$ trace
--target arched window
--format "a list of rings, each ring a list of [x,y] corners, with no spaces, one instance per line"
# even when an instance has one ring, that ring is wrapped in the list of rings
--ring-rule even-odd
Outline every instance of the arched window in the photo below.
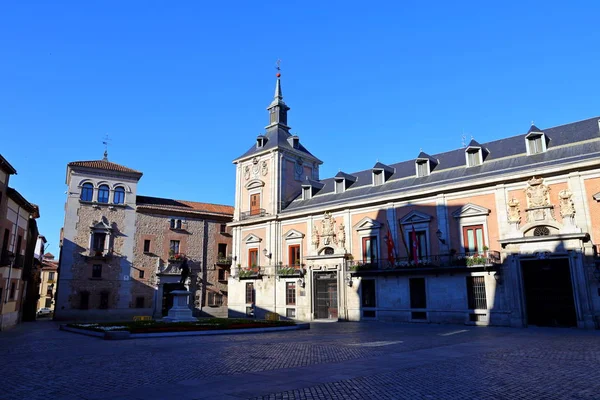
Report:
[[[109,199],[109,194],[110,190],[108,185],[100,185],[98,189],[98,199],[97,201],[101,203],[108,203]]]
[[[124,204],[125,193],[125,189],[122,187],[117,187],[114,192],[114,204]]]
[[[94,188],[92,184],[92,183],[87,182],[89,183],[84,183],[82,187],[80,198],[83,201],[92,201],[93,199],[93,194]]]

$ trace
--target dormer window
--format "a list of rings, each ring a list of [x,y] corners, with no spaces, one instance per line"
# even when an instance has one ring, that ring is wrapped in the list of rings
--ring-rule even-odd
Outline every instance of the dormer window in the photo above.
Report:
[[[295,135],[293,135],[288,138],[288,142],[292,148],[297,149],[299,148],[299,137]]]
[[[417,177],[424,177],[429,175],[428,161],[424,160],[417,160],[416,163],[416,169]]]
[[[481,165],[489,153],[490,152],[473,139],[472,139],[468,145],[465,151],[465,155],[466,159],[467,167],[471,167]]]
[[[432,170],[439,164],[439,161],[431,156],[421,151],[418,156],[415,162],[416,172],[416,177],[424,177],[430,175]]]
[[[261,148],[263,148],[266,144],[267,140],[266,136],[260,135],[257,138],[256,147],[260,149]]]
[[[542,153],[546,151],[546,137],[544,133],[538,128],[533,124],[525,137],[526,141],[527,154],[532,155]]]
[[[344,180],[342,179],[339,179],[335,180],[335,193],[343,193],[345,189],[344,186]]]
[[[378,171],[373,171],[373,185],[378,186],[378,185],[382,185],[384,182],[384,178],[382,169]]]
[[[383,185],[394,173],[395,169],[379,162],[378,161],[372,169],[372,180],[373,186]]]
[[[311,198],[311,187],[309,186],[302,188],[302,198],[303,200],[307,200]]]
[[[480,165],[482,164],[481,149],[479,148],[470,148],[472,149],[467,149],[466,153],[467,161],[467,166],[471,167],[475,166]]]

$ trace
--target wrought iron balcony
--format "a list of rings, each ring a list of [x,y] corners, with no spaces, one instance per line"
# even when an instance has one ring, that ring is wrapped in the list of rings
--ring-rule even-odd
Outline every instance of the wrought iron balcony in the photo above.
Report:
[[[255,218],[264,217],[266,214],[266,210],[261,208],[259,209],[255,209],[241,213],[240,218],[240,220],[245,220]]]
[[[104,260],[108,258],[112,257],[113,254],[112,249],[108,250],[109,251],[102,249],[100,250],[90,249],[87,254],[84,255],[86,258],[94,260]]]
[[[217,257],[216,264],[218,265],[227,266],[231,266],[232,264],[232,257],[230,256],[224,256],[220,255]]]
[[[281,264],[276,266],[275,270],[276,276],[281,277],[299,277],[304,275],[305,271],[303,266],[298,264],[292,265],[281,265]]]
[[[478,267],[483,267],[501,264],[500,253],[497,251],[487,251],[482,253],[461,253],[437,255],[431,255],[419,258],[415,261],[412,257],[397,258],[393,261],[387,260],[378,260],[370,262],[358,261],[347,261],[347,270],[351,272],[372,271],[381,271],[404,270],[414,268],[440,268],[455,267],[459,268]]]
[[[238,277],[241,279],[250,279],[257,278],[261,277],[261,267],[259,266],[252,266],[254,267],[239,268],[238,273]]]

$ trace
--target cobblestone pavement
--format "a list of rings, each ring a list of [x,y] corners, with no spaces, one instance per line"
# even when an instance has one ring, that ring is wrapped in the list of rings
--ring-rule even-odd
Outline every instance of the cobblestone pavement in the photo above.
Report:
[[[312,323],[310,331],[294,331],[264,334],[159,338],[122,341],[108,341],[61,331],[51,320],[23,324],[12,330],[0,333],[0,362],[5,372],[0,375],[0,400],[25,399],[179,399],[468,399],[600,399],[600,332],[571,329],[542,329],[480,328],[450,325],[399,324],[393,323]]]

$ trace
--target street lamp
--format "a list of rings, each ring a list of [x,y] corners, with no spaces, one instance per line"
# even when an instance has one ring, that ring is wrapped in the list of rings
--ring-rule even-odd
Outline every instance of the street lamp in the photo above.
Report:
[[[439,241],[443,244],[447,243],[446,242],[445,239],[442,239],[442,234],[443,234],[441,230],[439,228],[436,232],[436,235]]]

